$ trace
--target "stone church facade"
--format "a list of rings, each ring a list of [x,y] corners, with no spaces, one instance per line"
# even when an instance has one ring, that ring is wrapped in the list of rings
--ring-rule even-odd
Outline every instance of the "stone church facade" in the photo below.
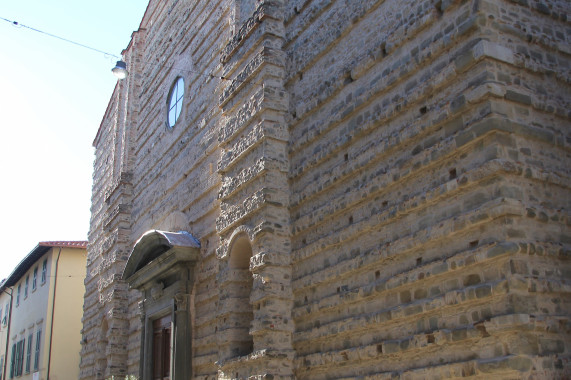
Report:
[[[130,75],[118,82],[96,136],[92,209],[83,322],[80,378],[88,380],[130,375],[145,379],[421,379],[444,378],[561,379],[571,377],[570,152],[571,31],[568,1],[504,0],[151,0],[138,30],[123,53]]]

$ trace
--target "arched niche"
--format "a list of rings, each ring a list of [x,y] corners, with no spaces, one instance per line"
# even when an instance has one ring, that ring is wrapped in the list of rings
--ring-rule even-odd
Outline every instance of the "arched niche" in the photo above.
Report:
[[[229,267],[232,269],[249,269],[250,259],[252,256],[252,247],[249,240],[247,235],[244,232],[235,238],[230,247],[229,254]]]
[[[96,347],[97,345],[96,354],[96,380],[102,380],[106,378],[107,366],[107,357],[106,355],[108,343],[108,328],[109,330],[107,319],[103,318],[96,341]]]
[[[190,297],[194,282],[194,268],[200,256],[200,242],[189,233],[185,231],[176,232],[153,230],[145,233],[135,244],[128,260],[122,278],[128,282],[130,288],[141,291],[143,299],[140,305],[142,325],[140,363],[140,371],[139,376],[141,380],[150,380],[159,375],[175,380],[186,380],[192,377],[191,371],[192,367]]]
[[[252,246],[248,237],[244,232],[234,237],[229,248],[229,259],[228,263],[231,275],[231,281],[233,289],[231,293],[233,296],[232,303],[234,311],[231,315],[230,327],[234,332],[230,344],[230,350],[231,356],[235,357],[246,356],[253,352],[254,344],[253,337],[250,331],[252,322],[254,318],[253,309],[250,299],[253,286],[253,276],[249,268],[252,255]]]

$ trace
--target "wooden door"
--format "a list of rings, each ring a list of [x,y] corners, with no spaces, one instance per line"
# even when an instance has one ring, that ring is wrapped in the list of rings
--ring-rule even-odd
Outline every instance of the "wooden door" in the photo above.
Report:
[[[171,315],[168,315],[153,321],[153,380],[166,380],[170,379],[170,373],[171,365],[170,367],[171,355]]]

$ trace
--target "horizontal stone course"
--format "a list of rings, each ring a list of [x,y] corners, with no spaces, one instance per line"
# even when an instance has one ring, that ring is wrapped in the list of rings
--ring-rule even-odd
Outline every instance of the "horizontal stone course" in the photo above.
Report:
[[[397,379],[458,378],[562,379],[569,377],[571,309],[569,207],[570,172],[569,103],[570,64],[568,6],[564,1],[388,0],[272,0],[150,1],[140,27],[123,53],[130,75],[116,85],[95,140],[94,174],[83,328],[81,378],[91,380],[140,374],[143,294],[129,289],[120,275],[137,239],[149,230],[187,231],[200,241],[201,248],[187,289],[192,352],[187,355],[193,379]],[[168,92],[179,75],[186,81],[181,117],[172,129],[165,125]]]

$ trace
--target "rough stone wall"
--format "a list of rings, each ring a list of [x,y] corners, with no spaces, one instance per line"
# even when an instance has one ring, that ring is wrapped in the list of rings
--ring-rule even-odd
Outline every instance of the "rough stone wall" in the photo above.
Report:
[[[185,230],[200,239],[202,250],[191,300],[193,331],[192,371],[195,379],[266,378],[330,379],[347,378],[564,378],[571,375],[569,253],[570,84],[569,3],[562,1],[277,0],[153,1],[125,53],[130,79],[119,82],[95,141],[96,152],[84,322],[81,378],[92,379],[138,372],[140,346],[139,293],[128,290],[119,277],[133,243],[148,229]],[[185,80],[184,108],[174,129],[165,127],[168,90],[179,75]],[[244,323],[233,308],[252,312],[253,352],[236,358],[234,344]],[[230,265],[234,242],[247,240],[251,248],[250,277]],[[239,305],[240,289],[252,281],[250,303]]]
[[[80,379],[104,379],[114,376],[124,376],[128,373],[127,368],[129,354],[128,350],[132,311],[129,307],[127,284],[120,278],[132,247],[131,228],[133,165],[133,126],[138,117],[137,85],[136,76],[117,83],[94,142],[95,153],[90,229],[88,237],[86,287],[84,306],[80,371]],[[131,63],[129,70],[135,73],[138,65],[137,48],[132,48],[124,54]],[[139,47],[144,34],[142,30],[132,36],[131,47]]]
[[[102,267],[114,258],[113,249],[124,250],[128,254],[134,243],[143,233],[150,229],[185,230],[200,238],[203,249],[203,256],[196,274],[196,288],[192,298],[195,323],[195,373],[217,374],[213,356],[217,352],[214,335],[216,317],[215,278],[218,262],[214,254],[219,242],[214,227],[217,215],[218,177],[215,173],[218,158],[217,127],[218,112],[216,92],[220,82],[203,73],[215,71],[219,61],[219,51],[228,37],[228,5],[223,2],[156,2],[150,3],[141,27],[124,53],[130,73],[128,81],[119,83],[95,142],[96,154],[94,179],[93,214],[90,241],[90,265],[92,278],[87,280],[86,311],[84,337],[100,335],[100,329],[91,325],[101,324],[102,317],[107,315],[109,321],[116,321],[115,315],[109,315],[107,300],[94,298],[103,291],[96,288],[108,275]],[[129,322],[116,332],[123,337],[120,353],[123,361],[114,367],[107,364],[118,356],[110,348],[110,341],[102,339],[98,349],[102,358],[98,366],[92,345],[84,344],[82,378],[91,379],[101,373],[104,377],[139,373],[140,331],[139,294],[135,291],[127,292],[120,278],[127,256],[116,261],[110,285],[121,286],[121,305]],[[124,128],[123,135],[131,144],[127,182],[121,188],[127,193],[126,206],[128,217],[120,241],[105,239],[106,233],[103,220],[113,213],[113,207],[106,203],[103,196],[107,188],[114,185],[112,174],[116,128]],[[180,122],[172,130],[165,128],[166,98],[173,80],[180,75],[185,79],[186,99]],[[125,102],[130,123],[118,123],[117,102]],[[114,288],[116,296],[120,292]]]
[[[289,132],[286,120],[289,98],[284,87],[286,57],[282,48],[284,40],[284,1],[262,2],[225,47],[221,57],[224,77],[237,78],[226,86],[219,99],[223,117],[218,140],[224,152],[218,164],[218,171],[223,181],[219,194],[221,212],[216,225],[221,242],[218,254],[220,261],[218,279],[221,305],[227,299],[229,304],[219,308],[218,333],[222,336],[233,333],[232,313],[232,292],[237,276],[230,266],[232,242],[243,233],[251,240],[253,258],[249,261],[253,279],[253,287],[249,298],[253,312],[250,331],[253,336],[253,353],[236,361],[231,342],[226,349],[225,339],[219,344],[220,356],[219,378],[226,379],[270,375],[276,378],[291,378],[293,374],[293,359],[292,334],[294,330],[291,313],[293,305],[291,262],[291,230],[288,206],[290,201],[288,170],[289,166],[288,148]]]
[[[564,2],[452,1],[364,1],[355,3],[298,1],[288,21],[286,49],[288,56],[287,87],[290,97],[293,274],[295,335],[294,340],[296,377],[302,379],[355,378],[437,378],[474,375],[483,378],[557,378],[569,373],[569,187],[569,33]]]
[[[133,227],[131,237],[133,244],[146,230],[155,229],[177,231],[184,229],[200,240],[202,257],[196,269],[195,289],[191,297],[193,321],[193,373],[199,378],[216,374],[217,347],[215,337],[217,304],[216,275],[219,266],[215,253],[219,240],[215,225],[219,212],[218,202],[219,178],[216,172],[217,162],[220,155],[217,137],[220,114],[216,95],[220,90],[220,80],[207,74],[212,73],[218,76],[220,50],[229,38],[229,4],[225,1],[152,2],[148,12],[149,19],[143,22],[148,36],[141,54],[143,60],[140,99],[141,107],[134,146],[136,161],[134,172],[133,207]],[[180,75],[185,83],[185,100],[180,119],[172,130],[165,127],[167,95],[173,82]],[[131,328],[129,373],[138,373],[139,329]],[[131,310],[136,311],[139,295],[133,290],[130,298]],[[138,325],[138,315],[132,314],[132,325]]]

